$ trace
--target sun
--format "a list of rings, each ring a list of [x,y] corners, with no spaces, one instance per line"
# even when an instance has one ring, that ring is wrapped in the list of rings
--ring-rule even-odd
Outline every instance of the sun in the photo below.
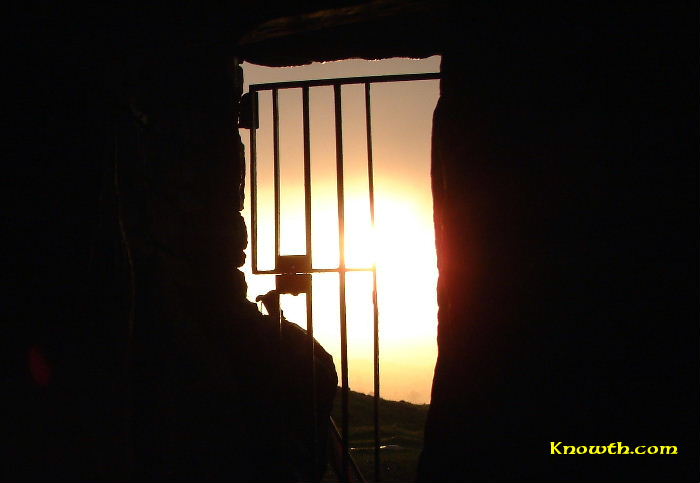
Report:
[[[396,394],[411,394],[420,379],[428,386],[432,375],[432,363],[437,355],[435,347],[437,308],[435,297],[437,274],[432,217],[424,203],[401,194],[389,192],[378,196],[376,200],[376,225],[372,228],[365,199],[361,194],[346,196],[346,265],[351,268],[369,268],[377,266],[382,376],[388,382],[383,393],[390,398],[392,386]],[[371,272],[347,273],[346,290],[349,362],[351,389],[367,393],[372,392],[373,317]],[[313,305],[315,336],[339,364],[340,354],[338,322],[339,318],[338,275],[334,273],[313,275]],[[335,199],[326,199],[314,212],[313,237],[313,264],[315,268],[334,268],[338,266],[337,205]],[[304,254],[305,225],[303,213],[287,213],[283,222],[282,253],[287,254]],[[282,296],[282,307],[287,319],[305,328],[305,296]],[[260,243],[259,264],[260,268],[271,268],[274,264],[270,242],[273,237],[263,235],[273,228],[270,223],[259,223],[259,239]],[[252,301],[256,296],[274,288],[274,278],[270,276],[249,276],[249,297]]]

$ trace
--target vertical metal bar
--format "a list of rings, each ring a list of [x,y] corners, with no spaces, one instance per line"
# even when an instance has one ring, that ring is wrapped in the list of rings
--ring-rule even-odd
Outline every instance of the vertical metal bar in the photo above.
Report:
[[[311,399],[312,419],[311,421],[313,434],[312,443],[312,455],[313,474],[316,474],[318,466],[318,457],[319,441],[318,426],[317,403],[317,388],[315,358],[315,347],[313,331],[313,310],[312,287],[305,295],[306,299],[306,311],[307,333],[309,341],[311,383]]]
[[[381,481],[380,440],[379,406],[380,396],[379,361],[379,326],[377,292],[377,276],[376,265],[373,261],[372,269],[373,283],[372,297],[373,303],[373,317],[374,353],[373,358],[374,372],[373,376],[374,380],[374,457],[374,471],[375,481]],[[374,233],[375,227],[375,210],[374,187],[373,158],[370,82],[365,84],[366,135],[367,139],[368,181],[371,225]]]
[[[309,87],[305,85],[302,89],[303,144],[304,150],[304,181],[305,203],[306,253],[310,269],[312,265],[312,251],[311,182],[310,139],[309,102]],[[317,392],[315,360],[315,349],[313,323],[313,313],[312,288],[306,294],[306,307],[307,333],[309,340],[309,344],[311,384],[313,444],[312,448],[314,475],[317,467],[318,434],[317,407]]]
[[[272,89],[273,119],[273,158],[274,180],[274,213],[275,235],[275,268],[277,268],[277,261],[280,255],[280,168],[279,137],[279,112],[278,89]]]
[[[279,127],[279,113],[278,90],[273,88],[272,92],[273,118],[273,166],[274,212],[275,248],[275,258],[274,256],[275,269],[278,268],[280,253],[280,186],[281,182],[280,177]],[[278,344],[277,367],[278,371],[282,370],[283,359],[282,355],[283,345],[283,323],[282,312],[280,304],[280,294],[277,294],[277,304],[279,308],[278,315]],[[287,447],[288,439],[283,439],[284,451]],[[286,427],[286,421],[282,417],[282,427]]]
[[[304,139],[304,179],[305,201],[306,248],[306,254],[309,259],[311,265],[312,247],[312,235],[311,226],[312,222],[311,209],[311,172],[310,149],[310,131],[309,108],[309,86],[302,88],[303,131]]]
[[[258,268],[257,263],[257,149],[256,147],[257,135],[256,131],[258,110],[258,92],[251,90],[252,120],[252,125],[250,129],[250,182],[251,186],[250,190],[251,196],[250,200],[251,206],[251,246],[252,268],[253,273],[257,272]]]
[[[339,282],[341,345],[341,376],[342,382],[341,403],[342,417],[341,422],[344,451],[343,456],[343,473],[347,480],[349,473],[349,393],[348,370],[347,343],[346,304],[345,284],[346,280],[345,263],[345,237],[344,214],[344,179],[343,156],[342,119],[341,86],[337,83],[334,87],[335,115],[336,159],[337,177],[337,190],[339,237]]]

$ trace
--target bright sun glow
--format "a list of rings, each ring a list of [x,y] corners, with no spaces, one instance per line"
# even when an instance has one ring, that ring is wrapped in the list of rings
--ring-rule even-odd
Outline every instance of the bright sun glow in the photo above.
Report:
[[[343,131],[345,162],[345,188],[346,266],[355,268],[377,266],[382,397],[424,403],[429,402],[436,351],[437,306],[436,301],[437,276],[429,169],[431,120],[438,93],[436,80],[372,86],[372,105],[375,172],[375,230],[370,223],[363,97],[362,86],[343,86]],[[332,88],[311,88],[312,230],[314,268],[338,267],[338,233]],[[303,254],[305,250],[301,113],[301,94],[296,90],[280,91],[280,144],[282,177],[281,254]],[[350,388],[365,393],[372,393],[372,275],[368,272],[347,273],[346,289]],[[258,268],[274,268],[274,248],[272,176],[271,99],[269,93],[261,93],[258,138]],[[394,71],[387,72],[387,66],[365,61],[338,62],[330,72],[328,64],[285,69],[271,69],[247,65],[246,78],[256,83],[319,77],[350,76],[406,72],[437,71],[438,57],[421,61],[395,60]],[[315,336],[332,355],[339,370],[340,356],[338,275],[333,272],[313,275],[313,305]],[[305,296],[286,296],[281,297],[286,319],[305,327]],[[274,275],[251,276],[249,248],[245,271],[249,286],[249,300],[274,288]],[[242,131],[244,143],[248,149],[248,131]],[[249,220],[250,207],[246,199],[245,217]]]

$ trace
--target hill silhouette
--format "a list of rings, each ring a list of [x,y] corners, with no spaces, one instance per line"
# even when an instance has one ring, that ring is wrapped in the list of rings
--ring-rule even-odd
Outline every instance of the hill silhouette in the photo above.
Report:
[[[414,404],[404,401],[393,401],[380,398],[379,406],[382,473],[382,481],[411,481],[415,479],[415,472],[423,441],[424,426],[429,405],[425,404]],[[351,455],[368,481],[374,481],[374,434],[373,423],[374,407],[373,396],[351,391],[349,395],[350,437]],[[338,389],[331,416],[339,427],[341,419],[340,389]],[[329,469],[323,481],[338,481]]]

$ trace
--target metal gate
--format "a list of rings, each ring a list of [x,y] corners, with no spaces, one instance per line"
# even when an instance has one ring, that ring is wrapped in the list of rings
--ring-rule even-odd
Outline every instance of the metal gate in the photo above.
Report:
[[[374,177],[372,135],[371,98],[371,84],[440,79],[440,73],[422,73],[326,79],[259,84],[251,85],[242,105],[242,113],[249,112],[251,116],[242,127],[250,127],[251,244],[252,274],[276,274],[276,293],[304,293],[306,297],[306,328],[309,339],[309,350],[313,369],[315,358],[314,352],[311,273],[339,273],[340,340],[341,362],[341,426],[340,437],[342,452],[342,470],[338,475],[342,481],[356,481],[363,478],[349,455],[349,396],[346,311],[346,274],[351,271],[372,272],[372,297],[374,321],[373,326],[373,372],[374,394],[373,400],[374,450],[374,481],[381,481],[379,400],[380,396],[379,355],[379,314],[377,302],[377,277],[376,266],[357,268],[345,267],[345,221],[343,135],[342,110],[342,85],[364,84],[368,184],[370,220],[373,230],[375,223]],[[311,139],[309,113],[309,92],[312,87],[333,86],[335,138],[339,265],[333,268],[317,268],[312,265],[311,198]],[[301,89],[302,98],[303,148],[305,234],[306,249],[304,255],[281,255],[280,248],[281,179],[280,172],[279,109],[278,92],[282,89]],[[270,270],[258,270],[257,195],[258,190],[257,162],[258,94],[262,91],[271,91],[272,97],[273,178],[274,188],[274,239],[275,267]],[[315,377],[312,373],[313,391],[315,396]]]

